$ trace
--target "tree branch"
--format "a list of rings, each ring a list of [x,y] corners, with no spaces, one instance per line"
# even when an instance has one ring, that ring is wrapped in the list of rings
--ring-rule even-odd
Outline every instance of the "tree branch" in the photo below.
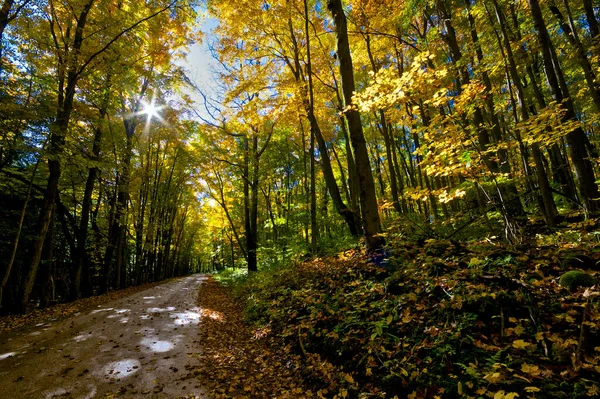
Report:
[[[85,69],[94,59],[105,51],[113,44],[122,36],[127,33],[131,31],[141,24],[159,15],[169,9],[176,4],[177,0],[173,0],[169,5],[154,13],[138,21],[129,27],[125,29],[118,34],[112,39],[103,47],[90,56],[85,63],[81,66],[77,72],[77,75],[80,75]]]

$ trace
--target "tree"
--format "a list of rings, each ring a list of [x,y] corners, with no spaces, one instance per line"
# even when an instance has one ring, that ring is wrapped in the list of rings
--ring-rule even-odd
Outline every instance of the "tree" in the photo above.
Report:
[[[329,0],[327,5],[334,21],[337,41],[337,51],[345,109],[343,111],[347,123],[355,159],[360,191],[361,210],[363,230],[368,251],[378,251],[385,243],[384,238],[380,235],[381,229],[374,182],[359,113],[353,104],[352,99],[355,90],[353,69],[348,38],[346,18],[342,5],[341,0]]]
[[[567,86],[552,42],[549,36],[538,0],[528,0],[529,5],[541,51],[546,77],[555,101],[564,104],[565,110],[565,119],[576,120],[573,103]],[[586,145],[588,141],[582,128],[579,127],[568,133],[566,137],[575,171],[579,190],[586,213],[593,215],[599,211],[600,192],[595,181],[595,175]],[[596,89],[592,86],[592,92]]]
[[[48,159],[49,174],[43,204],[38,223],[38,235],[32,249],[31,261],[21,300],[21,306],[25,309],[32,291],[47,233],[53,214],[61,173],[61,166],[65,143],[73,109],[78,83],[85,72],[94,65],[94,61],[98,59],[122,37],[135,29],[142,24],[164,13],[175,6],[174,2],[167,3],[145,15],[126,18],[121,22],[130,24],[125,27],[118,27],[116,33],[107,35],[103,29],[97,30],[95,35],[86,35],[89,25],[100,26],[110,21],[100,19],[103,4],[96,5],[95,0],[87,0],[75,7],[51,1],[48,26],[53,40],[53,52],[58,64],[57,73],[58,93],[55,119],[50,127],[50,136],[48,141],[49,161]],[[68,25],[71,19],[77,21],[73,34],[70,29],[64,29],[63,25]],[[114,27],[107,32],[116,31]]]

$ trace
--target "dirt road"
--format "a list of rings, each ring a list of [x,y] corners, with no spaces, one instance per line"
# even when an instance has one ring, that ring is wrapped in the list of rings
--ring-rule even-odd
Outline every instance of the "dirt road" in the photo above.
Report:
[[[29,398],[99,398],[112,397],[135,398],[182,398],[206,397],[198,384],[194,372],[202,349],[198,337],[198,325],[200,321],[200,311],[197,307],[198,288],[207,277],[201,275],[194,275],[166,283],[101,306],[94,310],[59,321],[36,326],[23,332],[0,335],[0,399]]]

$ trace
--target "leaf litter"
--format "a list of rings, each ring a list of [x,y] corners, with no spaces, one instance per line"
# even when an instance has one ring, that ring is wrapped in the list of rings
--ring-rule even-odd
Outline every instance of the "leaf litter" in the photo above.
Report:
[[[210,277],[200,288],[199,303],[202,315],[200,330],[200,340],[204,351],[200,356],[201,366],[195,371],[212,398],[222,399],[267,398],[313,398],[312,392],[305,390],[303,381],[299,376],[295,367],[295,362],[269,345],[264,333],[245,323],[243,309],[220,284]]]

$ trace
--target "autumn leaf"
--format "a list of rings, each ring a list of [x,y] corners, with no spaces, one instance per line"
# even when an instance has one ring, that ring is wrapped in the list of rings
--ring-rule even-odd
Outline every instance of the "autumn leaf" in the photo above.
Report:
[[[538,376],[540,375],[540,371],[538,366],[534,365],[530,365],[530,364],[525,363],[521,365],[521,371],[532,376]]]
[[[352,376],[348,374],[344,374],[344,378],[348,383],[352,384],[356,383],[355,382]]]
[[[528,348],[531,344],[526,342],[522,340],[517,340],[512,343],[512,345],[513,347],[519,349],[524,349]]]
[[[506,394],[504,390],[500,390],[494,394],[494,399],[513,399],[520,396],[518,394],[514,392],[507,393]]]
[[[542,391],[538,388],[533,386],[528,386],[530,387],[525,387],[524,390],[529,393],[532,393],[538,392]]]

